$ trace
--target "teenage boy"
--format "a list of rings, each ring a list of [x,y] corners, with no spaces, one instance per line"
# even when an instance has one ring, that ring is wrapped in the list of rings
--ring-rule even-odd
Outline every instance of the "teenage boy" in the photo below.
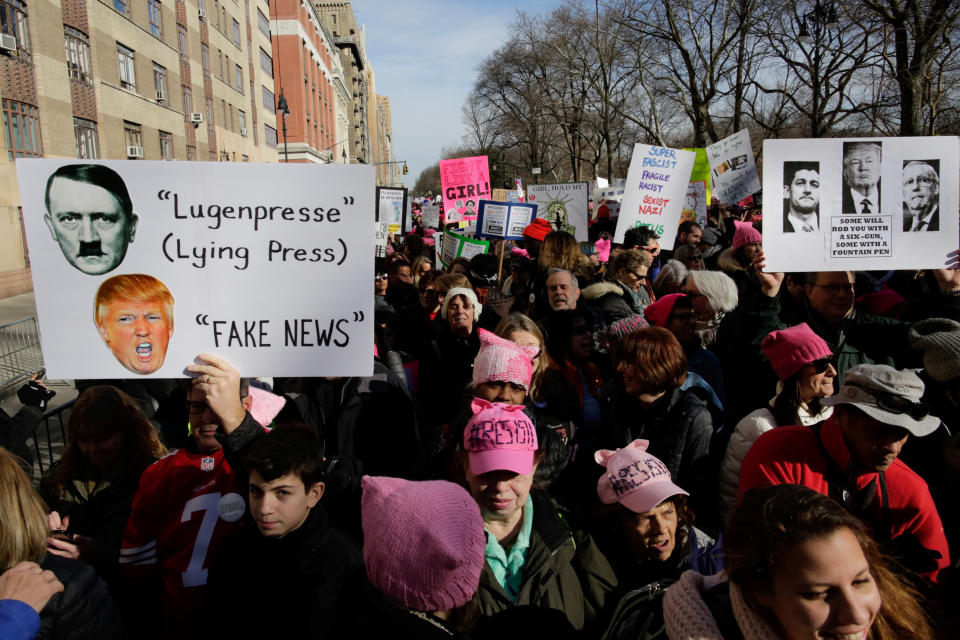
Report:
[[[240,530],[226,542],[210,573],[210,611],[217,615],[217,632],[223,637],[332,638],[343,637],[336,629],[349,618],[343,613],[341,596],[349,575],[363,566],[363,557],[357,545],[332,525],[325,510],[319,503],[324,491],[322,450],[316,435],[306,426],[281,426],[266,434],[257,433],[244,426],[224,438],[224,445],[232,457],[249,444],[244,460],[245,471],[249,474],[249,511],[252,524]]]

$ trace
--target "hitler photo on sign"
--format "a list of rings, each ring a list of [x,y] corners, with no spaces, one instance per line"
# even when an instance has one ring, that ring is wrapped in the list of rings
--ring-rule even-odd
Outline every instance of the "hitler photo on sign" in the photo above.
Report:
[[[815,139],[765,140],[763,152],[764,162],[763,189],[765,193],[763,244],[768,270],[784,272],[942,268],[948,264],[948,254],[957,249],[958,216],[940,216],[940,210],[955,212],[960,201],[960,142],[956,137],[930,137],[866,139]]]

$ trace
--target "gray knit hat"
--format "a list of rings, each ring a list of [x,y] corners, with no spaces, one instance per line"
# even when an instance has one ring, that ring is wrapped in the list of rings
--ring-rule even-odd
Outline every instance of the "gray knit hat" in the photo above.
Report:
[[[923,351],[923,360],[925,369],[934,380],[944,382],[960,377],[960,323],[950,319],[942,318],[930,318],[914,324],[910,329],[908,335],[909,342],[913,348]]]

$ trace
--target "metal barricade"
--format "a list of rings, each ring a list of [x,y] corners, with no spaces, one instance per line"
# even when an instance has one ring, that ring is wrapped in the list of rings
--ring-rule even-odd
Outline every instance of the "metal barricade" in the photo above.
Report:
[[[33,436],[36,459],[36,464],[39,468],[40,476],[60,459],[67,440],[66,433],[65,412],[71,408],[76,400],[72,400],[44,413],[41,423],[37,426]]]
[[[41,351],[36,317],[30,317],[0,326],[0,390],[27,379],[34,373],[43,368],[43,361]]]

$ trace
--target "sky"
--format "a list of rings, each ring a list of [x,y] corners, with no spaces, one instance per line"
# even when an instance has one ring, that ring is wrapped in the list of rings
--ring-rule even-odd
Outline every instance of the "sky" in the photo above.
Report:
[[[461,120],[461,109],[476,79],[476,68],[484,58],[507,40],[509,23],[515,19],[518,7],[531,14],[541,14],[560,4],[560,0],[486,0],[482,2],[458,0],[352,0],[356,22],[363,24],[366,31],[366,53],[375,74],[376,94],[390,97],[395,159],[408,161],[409,173],[405,178],[405,186],[412,188],[421,171],[438,161],[442,148],[460,145],[465,130]]]

